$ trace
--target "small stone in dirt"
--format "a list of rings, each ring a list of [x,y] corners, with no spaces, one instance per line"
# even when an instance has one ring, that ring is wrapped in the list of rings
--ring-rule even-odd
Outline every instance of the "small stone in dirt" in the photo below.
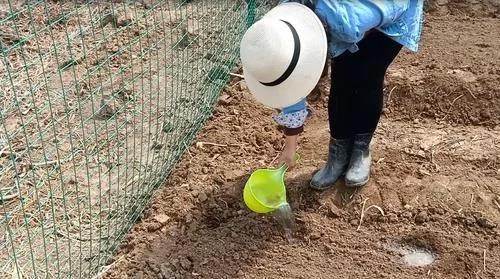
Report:
[[[98,111],[96,112],[95,117],[101,120],[105,120],[110,118],[111,117],[115,114],[117,110],[116,103],[110,96],[103,96],[100,102],[100,107]]]
[[[480,119],[478,117],[474,116],[470,116],[470,120],[472,124],[476,125],[480,123]]]
[[[416,216],[415,221],[416,223],[421,224],[427,222],[429,219],[427,212],[428,211],[422,211]]]
[[[208,198],[206,193],[202,192],[200,194],[199,192],[198,198],[200,202],[205,202]]]
[[[231,171],[227,172],[226,172],[224,176],[225,176],[227,180],[234,180],[238,179],[246,174],[245,170],[239,169]]]
[[[237,215],[241,216],[245,214],[245,210],[238,210],[237,213]]]
[[[163,144],[155,142],[154,142],[151,148],[153,150],[159,151],[160,150],[163,148]]]
[[[396,214],[392,213],[391,213],[387,215],[388,222],[393,223],[399,222],[398,221],[398,216]]]
[[[253,251],[257,251],[258,249],[257,245],[253,244],[252,243],[249,247],[248,246],[249,250]]]
[[[131,11],[127,9],[122,14],[118,16],[117,21],[117,26],[119,27],[123,27],[129,25],[133,22],[134,18],[132,11]]]
[[[438,66],[434,63],[432,63],[425,66],[429,69],[434,69]]]
[[[236,232],[232,231],[234,232],[231,232],[231,237],[234,238],[238,238],[239,236]]]
[[[445,210],[441,208],[436,208],[435,211],[436,214],[440,215],[444,215],[445,214]]]
[[[468,216],[464,218],[464,222],[465,224],[471,226],[469,225],[474,225],[477,221],[475,220],[477,219],[472,216]]]
[[[139,279],[140,279],[144,278],[144,274],[143,271],[139,271],[136,273],[134,278]]]
[[[491,119],[492,115],[491,115],[490,111],[486,110],[484,110],[480,112],[480,117],[481,115],[482,120],[487,120]]]
[[[231,101],[231,97],[229,95],[225,94],[220,97],[219,101],[221,105],[229,105]]]
[[[184,257],[183,257],[179,259],[179,262],[181,266],[184,270],[190,270],[192,267],[192,263],[188,258]]]
[[[158,214],[160,215],[156,215],[154,218],[157,222],[163,225],[164,225],[169,221],[170,217],[168,215],[164,214]]]
[[[248,89],[248,88],[245,82],[243,81],[242,81],[239,83],[240,91],[247,91]]]
[[[420,157],[425,158],[426,156],[426,154],[424,150],[421,150],[417,151],[416,155]]]
[[[187,223],[191,223],[193,220],[193,215],[191,213],[187,213],[185,217],[185,222]]]
[[[358,220],[354,219],[353,218],[350,222],[351,225],[353,226],[357,226],[358,224]]]
[[[409,219],[412,217],[412,213],[408,211],[404,211],[406,212],[403,212],[401,216],[404,218]]]
[[[218,176],[217,175],[214,179],[214,180],[218,185],[222,185],[226,182],[225,181],[222,177]]]
[[[496,227],[497,225],[491,221],[483,217],[482,217],[477,220],[477,224],[481,227],[489,229],[492,229]]]
[[[237,272],[237,276],[241,276],[240,277],[245,275],[244,271],[240,270]]]
[[[160,268],[154,263],[150,261],[147,261],[147,264],[154,273],[159,274],[160,272]]]
[[[331,205],[327,214],[328,217],[335,218],[339,218],[342,214],[341,210],[336,206],[335,205]]]
[[[147,225],[147,231],[149,232],[153,232],[159,230],[162,226],[162,224],[156,223],[151,223]]]
[[[173,277],[174,277],[174,272],[171,268],[164,264],[160,266],[160,272],[161,278],[165,279],[169,279]]]
[[[315,232],[311,234],[310,239],[312,240],[316,240],[321,238],[321,234],[316,232]]]
[[[435,222],[440,220],[441,218],[441,216],[437,214],[434,214],[430,216],[429,219],[430,220]]]
[[[208,168],[207,167],[203,167],[202,169],[202,173],[205,174],[209,173],[208,172]]]

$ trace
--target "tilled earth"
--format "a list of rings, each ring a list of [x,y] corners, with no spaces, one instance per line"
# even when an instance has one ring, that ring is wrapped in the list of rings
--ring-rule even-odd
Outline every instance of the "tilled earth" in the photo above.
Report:
[[[124,240],[105,277],[110,278],[456,278],[500,278],[500,37],[499,7],[492,1],[456,1],[432,1],[428,2],[423,42],[419,53],[402,52],[388,73],[384,114],[373,144],[374,160],[372,178],[367,186],[357,191],[347,189],[340,182],[327,192],[316,192],[308,188],[310,177],[326,160],[328,129],[326,109],[329,81],[324,79],[321,84],[321,95],[313,96],[314,117],[308,122],[300,144],[301,161],[286,177],[289,199],[297,220],[298,230],[293,243],[287,242],[274,216],[259,216],[248,211],[242,201],[242,189],[250,173],[257,168],[271,166],[282,145],[282,138],[270,116],[275,112],[254,103],[243,81],[236,79],[226,88],[211,118],[166,183],[157,193],[138,223]],[[428,250],[436,257],[433,263],[422,268],[405,265],[400,250],[390,248],[402,245]]]

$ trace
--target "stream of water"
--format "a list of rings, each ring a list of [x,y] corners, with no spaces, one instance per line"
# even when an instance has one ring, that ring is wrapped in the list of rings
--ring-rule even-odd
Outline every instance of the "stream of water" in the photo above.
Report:
[[[285,236],[288,242],[292,242],[296,229],[295,217],[289,204],[288,203],[279,207],[275,212],[275,214],[284,231]]]

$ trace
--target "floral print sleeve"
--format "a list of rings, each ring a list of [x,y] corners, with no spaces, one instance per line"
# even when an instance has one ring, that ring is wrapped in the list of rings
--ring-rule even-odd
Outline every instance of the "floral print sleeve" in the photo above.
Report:
[[[277,115],[273,116],[274,121],[283,128],[284,133],[287,135],[296,135],[302,133],[304,124],[307,119],[311,114],[311,111],[307,105],[306,101],[304,99],[295,104],[285,108]]]

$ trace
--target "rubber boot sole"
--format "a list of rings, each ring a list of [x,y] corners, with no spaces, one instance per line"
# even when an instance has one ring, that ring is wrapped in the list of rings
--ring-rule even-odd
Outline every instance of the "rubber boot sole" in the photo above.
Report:
[[[319,187],[314,185],[312,182],[312,179],[309,183],[309,187],[315,190],[319,191],[323,191],[328,189],[334,186],[340,179],[345,178],[345,175],[347,171],[347,167],[337,180],[327,186],[323,187]]]
[[[368,182],[370,178],[369,176],[365,181],[360,182],[356,182],[352,183],[354,182],[345,181],[346,188],[347,187],[354,188],[361,187],[365,186]]]

